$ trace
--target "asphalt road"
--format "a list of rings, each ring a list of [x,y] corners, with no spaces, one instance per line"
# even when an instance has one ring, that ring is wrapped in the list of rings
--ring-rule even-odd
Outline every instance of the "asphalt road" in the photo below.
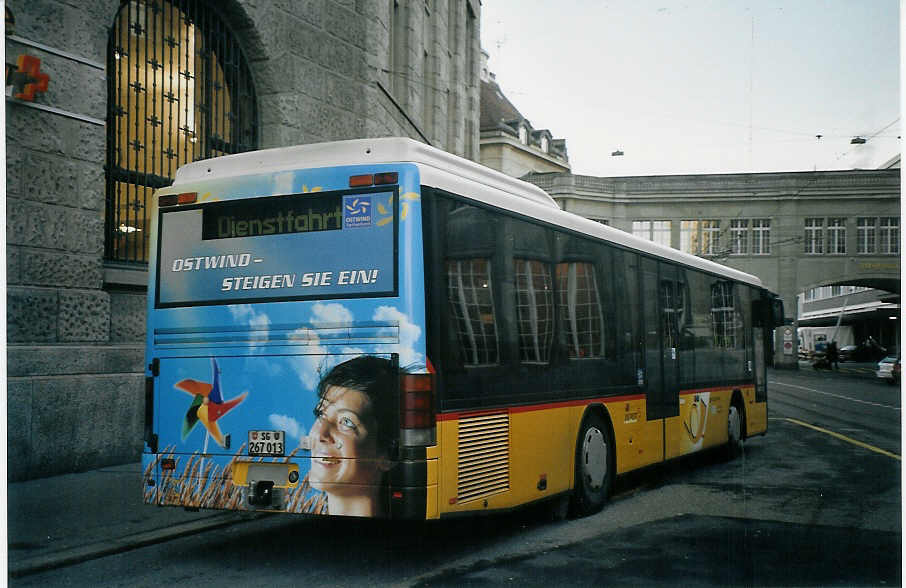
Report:
[[[804,371],[769,373],[769,433],[747,441],[745,455],[729,463],[713,452],[638,472],[617,481],[614,497],[601,513],[583,519],[551,522],[545,509],[531,509],[512,514],[411,525],[366,521],[331,521],[274,516],[10,581],[11,585],[191,586],[479,586],[494,585],[555,586],[565,585],[820,586],[901,585],[900,390],[868,378]]]
[[[769,403],[770,416],[794,418],[847,435],[897,454],[901,453],[900,425],[901,391],[900,386],[892,386],[874,377],[855,377],[826,370],[816,371],[807,369],[796,372],[771,372],[769,379],[770,398]],[[853,364],[841,363],[841,370],[851,370]]]

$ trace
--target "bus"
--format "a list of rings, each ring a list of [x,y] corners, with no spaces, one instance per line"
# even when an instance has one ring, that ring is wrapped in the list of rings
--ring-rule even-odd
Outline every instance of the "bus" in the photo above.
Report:
[[[754,276],[659,245],[562,210],[539,188],[410,139],[383,138],[316,144],[243,153],[188,164],[177,172],[173,185],[155,193],[152,211],[147,320],[143,494],[145,503],[164,506],[421,520],[504,510],[547,500],[580,516],[600,510],[617,475],[710,448],[738,453],[745,438],[767,433],[766,357],[781,310],[780,301]]]

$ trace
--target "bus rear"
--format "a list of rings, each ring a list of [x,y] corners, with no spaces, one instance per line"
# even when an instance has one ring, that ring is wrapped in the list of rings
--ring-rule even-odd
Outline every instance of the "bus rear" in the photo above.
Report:
[[[422,235],[418,167],[408,163],[306,168],[305,161],[267,173],[250,164],[248,174],[220,163],[211,172],[203,161],[154,197],[152,236],[155,255],[149,266],[144,495],[145,503],[201,508],[422,519],[432,517],[427,449],[436,442],[431,376],[426,369]],[[228,159],[242,168],[250,159]]]

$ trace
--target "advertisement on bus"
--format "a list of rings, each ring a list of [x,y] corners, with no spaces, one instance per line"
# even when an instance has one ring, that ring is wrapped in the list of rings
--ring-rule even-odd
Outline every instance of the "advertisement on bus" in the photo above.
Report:
[[[410,235],[421,231],[418,188],[404,190],[396,185],[346,189],[349,171],[336,168],[205,183],[196,202],[159,209],[157,255],[152,267],[154,297],[149,303],[148,356],[152,371],[153,442],[144,455],[145,503],[189,507],[377,517],[388,516],[388,479],[400,434],[400,374],[426,372],[423,289],[418,282],[401,292],[398,255],[402,246],[416,263],[409,271],[421,272],[421,244]]]

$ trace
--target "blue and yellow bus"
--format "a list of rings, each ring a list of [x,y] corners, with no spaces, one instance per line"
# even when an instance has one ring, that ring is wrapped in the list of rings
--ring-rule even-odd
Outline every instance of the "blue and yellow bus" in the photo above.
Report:
[[[389,138],[326,143],[245,153],[189,164],[154,198],[148,295],[146,407],[143,490],[146,503],[201,508],[417,519],[508,509],[544,500],[568,501],[577,515],[592,513],[604,504],[615,475],[713,447],[738,452],[745,438],[767,432],[766,360],[779,302],[756,277],[670,249],[563,211],[541,189],[412,140]]]

